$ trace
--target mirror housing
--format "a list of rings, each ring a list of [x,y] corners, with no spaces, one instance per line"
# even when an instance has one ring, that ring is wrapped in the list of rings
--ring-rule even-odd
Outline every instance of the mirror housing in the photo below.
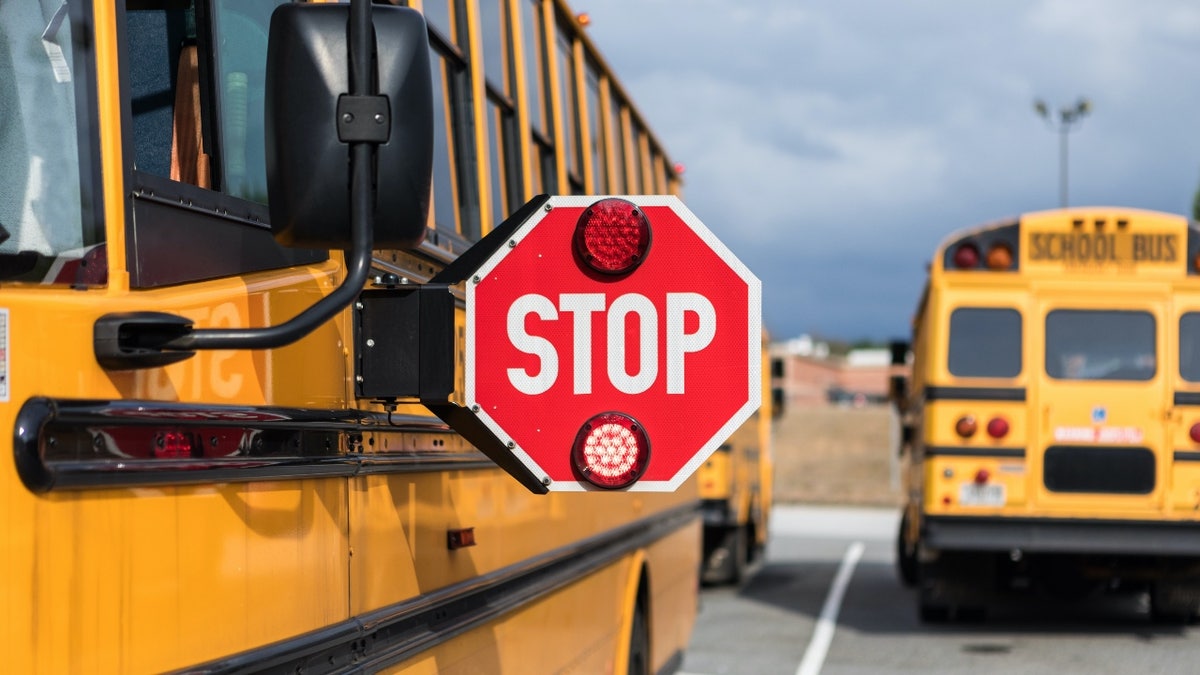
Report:
[[[276,240],[285,246],[349,250],[353,246],[349,221],[351,170],[347,137],[348,123],[358,123],[384,135],[376,147],[377,182],[373,193],[375,249],[416,247],[424,238],[429,207],[433,149],[433,111],[428,36],[424,18],[419,12],[405,7],[377,5],[372,8],[377,58],[371,69],[378,71],[378,95],[387,99],[381,109],[339,108],[352,86],[346,65],[350,52],[347,25],[350,18],[349,4],[287,4],[275,9],[270,25],[265,102],[267,176],[271,227]]]

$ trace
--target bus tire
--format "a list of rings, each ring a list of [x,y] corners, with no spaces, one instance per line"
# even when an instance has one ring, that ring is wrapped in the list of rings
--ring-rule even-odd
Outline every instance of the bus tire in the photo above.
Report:
[[[1162,582],[1156,582],[1151,585],[1149,594],[1150,598],[1150,612],[1151,620],[1156,623],[1182,625],[1195,623],[1199,609],[1197,599],[1188,587]]]
[[[908,544],[905,540],[905,534],[908,529],[908,516],[906,512],[902,517],[896,540],[896,561],[898,576],[901,582],[905,587],[912,588],[918,584],[918,569],[917,546]]]
[[[632,623],[627,671],[628,675],[650,675],[649,653],[650,640],[645,605],[639,597],[636,607]]]
[[[950,611],[949,607],[942,605],[932,604],[921,601],[918,606],[918,612],[919,618],[922,623],[944,623],[948,621],[950,617]]]
[[[739,584],[744,577],[748,563],[750,545],[747,541],[747,528],[743,526],[733,526],[712,534],[717,541],[710,550],[706,545],[705,557],[703,561],[702,582],[709,584]]]
[[[726,578],[729,584],[738,584],[744,580],[749,563],[750,551],[751,544],[748,540],[747,526],[737,526],[728,532],[725,546],[730,553],[729,558],[729,570]]]

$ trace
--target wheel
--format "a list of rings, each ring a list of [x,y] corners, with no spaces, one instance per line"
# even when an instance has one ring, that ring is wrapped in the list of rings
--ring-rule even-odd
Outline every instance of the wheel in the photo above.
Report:
[[[725,547],[730,553],[729,559],[730,563],[727,579],[729,584],[738,584],[745,578],[745,574],[749,564],[750,546],[747,535],[747,529],[743,526],[739,526],[732,529],[727,536]]]
[[[916,545],[909,545],[905,540],[905,535],[909,522],[907,512],[902,517],[896,540],[896,562],[899,579],[904,586],[911,588],[916,586],[918,582],[918,568],[917,549]]]
[[[1193,623],[1197,619],[1198,604],[1197,599],[1193,594],[1188,592],[1189,588],[1185,586],[1163,582],[1155,582],[1150,589],[1150,615],[1153,622],[1162,624],[1181,625]]]
[[[650,671],[649,654],[649,638],[648,625],[644,604],[639,600],[636,607],[631,630],[629,654],[627,671],[628,675],[649,675]]]
[[[949,620],[950,612],[948,606],[928,604],[920,602],[918,608],[919,617],[922,623],[944,623]]]
[[[730,527],[722,533],[717,533],[720,538],[719,542],[710,550],[706,550],[702,579],[705,583],[720,584],[736,584],[741,582],[748,566],[750,547],[747,541],[746,527]]]

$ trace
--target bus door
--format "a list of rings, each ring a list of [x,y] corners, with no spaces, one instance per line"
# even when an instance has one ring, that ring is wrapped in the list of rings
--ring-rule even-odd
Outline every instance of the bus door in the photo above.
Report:
[[[1044,336],[1039,375],[1031,378],[1033,414],[1038,417],[1029,458],[1030,470],[1042,479],[1031,486],[1036,508],[1068,516],[1078,513],[1108,517],[1133,517],[1162,508],[1165,487],[1162,478],[1169,469],[1168,426],[1169,407],[1165,351],[1167,291],[1147,291],[1131,295],[1104,294],[1106,303],[1096,305],[1093,293],[1087,304],[1059,299],[1042,301],[1039,313]]]

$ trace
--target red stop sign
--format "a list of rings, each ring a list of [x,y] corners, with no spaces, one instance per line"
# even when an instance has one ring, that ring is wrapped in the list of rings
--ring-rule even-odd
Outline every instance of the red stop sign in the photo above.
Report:
[[[616,274],[596,273],[572,248],[576,228],[584,211],[604,197],[553,197],[526,221],[466,281],[465,397],[467,406],[535,477],[551,490],[574,491],[592,489],[572,460],[572,449],[587,421],[602,413],[618,412],[635,421],[634,430],[648,438],[650,453],[642,475],[628,490],[673,491],[759,407],[761,394],[761,288],[759,280],[675,197],[622,197],[638,207],[649,221],[652,243],[633,271]]]

